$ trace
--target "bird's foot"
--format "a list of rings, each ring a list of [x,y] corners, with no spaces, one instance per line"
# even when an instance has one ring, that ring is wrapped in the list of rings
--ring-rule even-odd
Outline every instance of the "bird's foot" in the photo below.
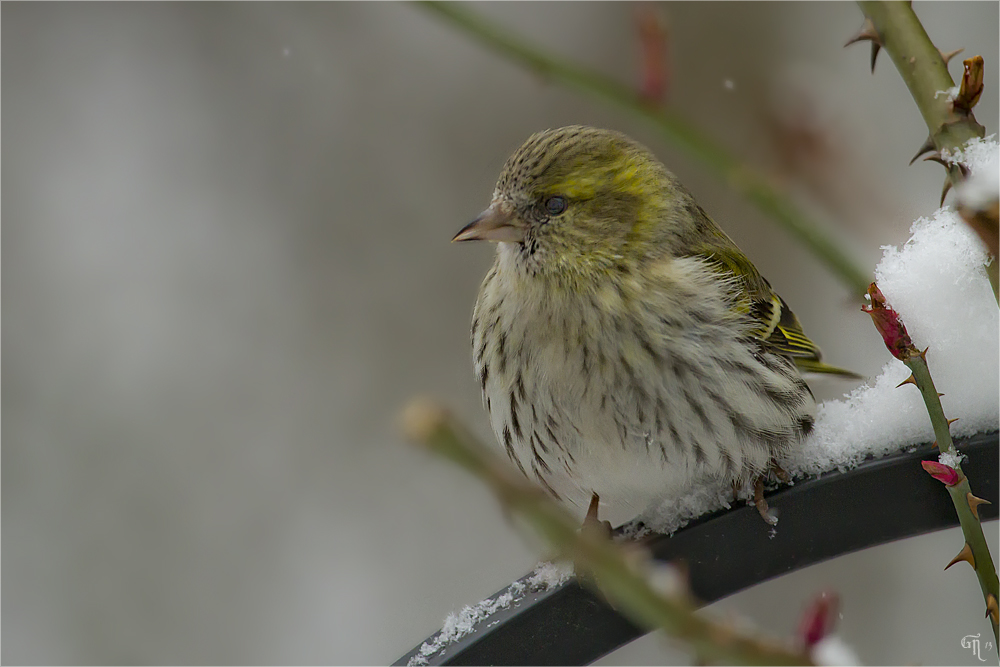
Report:
[[[612,528],[609,521],[601,521],[598,519],[599,501],[599,495],[593,492],[589,507],[580,530],[585,533],[589,533],[596,532],[610,538],[612,534]]]
[[[754,489],[753,502],[759,513],[766,523],[772,526],[776,525],[778,521],[776,511],[770,508],[764,496],[764,477],[763,475],[756,478],[754,482]]]
[[[777,479],[783,483],[787,483],[791,482],[791,475],[776,462],[772,460],[770,467],[769,472],[774,474]]]

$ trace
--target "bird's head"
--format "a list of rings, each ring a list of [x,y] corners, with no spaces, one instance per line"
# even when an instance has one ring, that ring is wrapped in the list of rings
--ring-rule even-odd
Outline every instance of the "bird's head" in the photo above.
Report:
[[[602,274],[637,263],[644,257],[670,252],[673,239],[682,233],[683,207],[690,198],[673,177],[647,149],[618,132],[579,126],[573,126],[536,133],[508,159],[499,178],[490,207],[455,236],[454,241],[485,240],[501,242],[501,252],[516,253],[520,264],[533,273]]]

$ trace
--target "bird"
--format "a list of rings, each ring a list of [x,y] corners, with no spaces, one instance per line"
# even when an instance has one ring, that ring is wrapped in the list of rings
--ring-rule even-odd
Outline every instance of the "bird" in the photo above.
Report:
[[[514,466],[555,498],[596,517],[598,505],[622,518],[632,518],[661,500],[691,492],[693,485],[712,479],[732,483],[734,491],[753,484],[756,507],[770,524],[775,520],[762,496],[762,480],[797,449],[814,426],[816,403],[801,372],[851,374],[822,362],[819,348],[806,336],[797,318],[752,263],[650,150],[620,132],[576,125],[536,132],[505,161],[488,208],[455,235],[453,241],[491,241],[497,244],[495,259],[479,290],[471,326],[474,369],[497,442]]]

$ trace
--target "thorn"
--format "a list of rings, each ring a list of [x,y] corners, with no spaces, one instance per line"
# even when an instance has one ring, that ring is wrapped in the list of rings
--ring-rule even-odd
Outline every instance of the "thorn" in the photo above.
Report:
[[[950,419],[946,420],[949,427],[952,423],[953,423],[959,420],[959,418],[952,418],[954,419]]]
[[[896,388],[899,388],[907,384],[912,384],[916,386],[915,376],[912,373],[908,378],[897,385]]]
[[[970,172],[967,166],[964,163],[958,162],[953,163],[953,165],[958,167],[961,173],[963,179],[968,178]]]
[[[938,163],[947,168],[949,168],[952,163],[944,159],[938,151],[936,151],[923,158],[923,161],[933,161]]]
[[[943,187],[939,206],[943,206],[946,197],[952,186],[951,179],[949,176],[947,176]]]
[[[877,56],[881,47],[881,40],[875,27],[870,19],[866,18],[859,32],[845,44],[845,47],[860,41],[870,41],[872,45],[871,58],[871,67],[873,73],[874,71]]]
[[[939,398],[945,396],[945,394],[941,392],[938,392],[937,395]]]
[[[929,346],[923,350],[918,352],[918,356],[920,356],[926,363],[926,354],[929,350]]]
[[[996,625],[1000,616],[1000,606],[998,606],[997,598],[992,594],[987,595],[987,616],[991,616],[994,625]]]
[[[936,146],[931,136],[928,136],[924,143],[910,161],[908,165],[911,165],[921,156],[928,152],[935,150]]]
[[[880,39],[873,23],[870,18],[866,18],[859,32],[844,45],[845,47],[857,42],[867,40],[875,42],[878,42]]]
[[[964,51],[964,48],[960,48],[953,51],[946,53],[939,50],[939,52],[946,66],[954,56]]]
[[[967,492],[966,498],[970,508],[977,520],[979,519],[978,506],[982,504],[991,504],[990,501],[974,496],[971,492]]]
[[[881,46],[880,42],[872,41],[871,54],[871,71],[873,75],[877,58],[879,53]]]
[[[960,552],[944,569],[946,570],[955,564],[962,561],[968,562],[975,570],[975,560],[971,548],[967,542]]]

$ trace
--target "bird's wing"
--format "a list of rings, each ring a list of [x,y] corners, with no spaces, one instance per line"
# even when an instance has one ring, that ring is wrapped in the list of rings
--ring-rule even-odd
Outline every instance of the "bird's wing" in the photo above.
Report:
[[[820,349],[805,333],[799,320],[780,296],[775,292],[750,261],[720,229],[723,238],[716,239],[709,245],[695,249],[694,255],[705,260],[725,277],[732,280],[737,288],[737,307],[754,321],[753,336],[772,351],[791,357],[802,371],[833,374],[849,377],[860,377],[855,373],[823,363]]]

